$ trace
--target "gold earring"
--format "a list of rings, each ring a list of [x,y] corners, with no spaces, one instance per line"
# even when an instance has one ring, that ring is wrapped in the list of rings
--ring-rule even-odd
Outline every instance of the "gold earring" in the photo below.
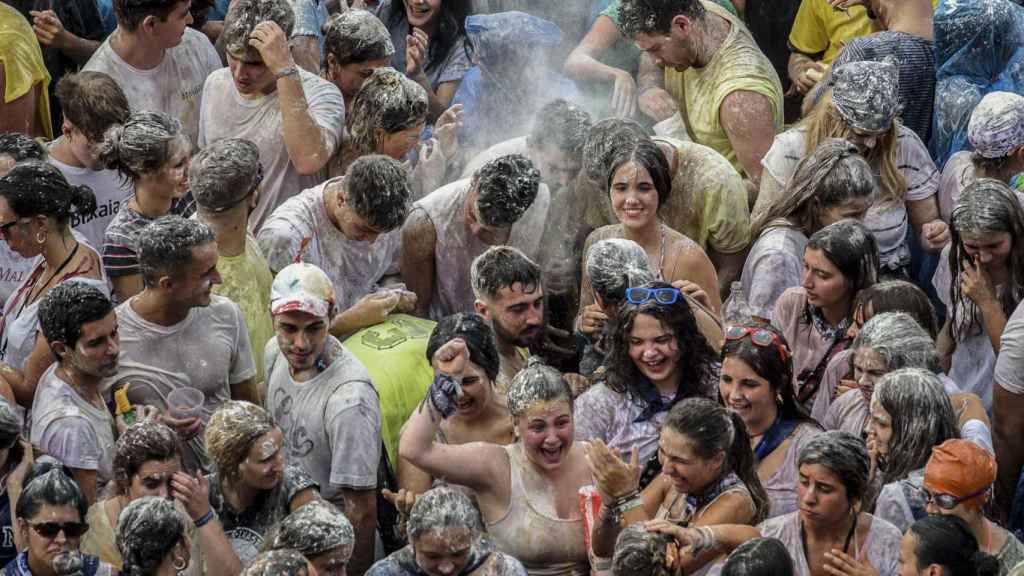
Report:
[[[41,245],[46,243],[45,242],[46,240],[46,236],[45,232],[41,231],[37,233],[36,238],[37,243]]]
[[[188,565],[184,558],[179,557],[175,556],[173,561],[172,566],[175,570],[175,571],[180,572],[186,569]]]

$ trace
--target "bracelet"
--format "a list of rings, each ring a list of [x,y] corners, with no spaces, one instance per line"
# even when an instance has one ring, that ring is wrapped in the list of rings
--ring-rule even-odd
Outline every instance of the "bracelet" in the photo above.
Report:
[[[710,526],[695,526],[694,529],[700,536],[699,541],[694,541],[692,545],[692,554],[696,555],[706,550],[712,549],[717,545],[717,540],[713,530]]]
[[[298,66],[293,65],[283,69],[276,74],[275,75],[276,79],[279,80],[286,77],[299,74]]]
[[[211,508],[207,513],[195,521],[196,528],[200,528],[209,523],[215,516],[215,514]]]

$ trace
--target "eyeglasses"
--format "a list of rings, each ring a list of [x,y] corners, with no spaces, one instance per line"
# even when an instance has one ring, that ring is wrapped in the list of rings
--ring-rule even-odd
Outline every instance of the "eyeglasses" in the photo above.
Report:
[[[762,348],[773,347],[779,352],[781,359],[784,363],[790,356],[790,352],[776,333],[764,328],[737,326],[729,326],[726,331],[725,336],[726,341],[733,341],[742,339],[749,335],[751,342],[757,346]]]
[[[657,288],[635,287],[626,289],[626,298],[629,303],[634,304],[643,304],[653,299],[659,303],[669,305],[676,303],[680,297],[681,293],[679,289],[669,287]]]
[[[89,528],[88,524],[79,522],[60,523],[52,522],[45,522],[41,523],[28,523],[41,537],[51,539],[56,538],[60,532],[64,533],[66,538],[73,539],[81,537]]]
[[[926,503],[933,503],[939,508],[948,511],[952,510],[961,503],[972,499],[986,493],[990,488],[986,486],[985,488],[963,497],[958,497],[945,493],[934,494],[927,490],[923,490]]]

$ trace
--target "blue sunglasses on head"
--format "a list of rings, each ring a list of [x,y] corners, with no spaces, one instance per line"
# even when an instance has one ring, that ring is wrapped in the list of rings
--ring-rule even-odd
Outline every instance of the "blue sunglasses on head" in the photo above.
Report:
[[[680,289],[668,287],[658,288],[634,287],[626,289],[626,298],[629,303],[634,304],[643,304],[653,299],[659,303],[669,305],[676,303],[679,299],[681,294]]]

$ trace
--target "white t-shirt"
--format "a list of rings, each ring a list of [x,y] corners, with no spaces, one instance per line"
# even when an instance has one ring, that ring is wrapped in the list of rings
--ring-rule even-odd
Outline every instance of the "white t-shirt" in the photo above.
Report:
[[[240,308],[229,299],[213,294],[209,306],[193,308],[184,320],[170,327],[149,322],[138,315],[132,307],[133,297],[116,308],[120,338],[119,369],[117,375],[103,380],[101,390],[106,394],[122,382],[128,383],[128,398],[133,405],[152,405],[164,411],[168,409],[167,397],[174,389],[189,386],[200,390],[206,395],[199,417],[205,423],[220,406],[231,398],[230,386],[254,377],[256,370],[247,328]],[[190,442],[186,451],[195,451]]]
[[[262,227],[258,236],[258,242],[272,270],[278,271],[297,260],[319,266],[332,281],[335,291],[337,311],[347,310],[360,298],[375,291],[383,276],[398,274],[401,245],[401,230],[397,229],[381,235],[372,243],[348,239],[329,219],[324,201],[324,188],[339,179],[335,179],[302,192],[286,201],[271,214]]]
[[[1024,394],[1024,366],[1024,303],[1020,303],[1009,318],[1001,337],[1000,352],[996,361],[994,372],[995,381],[1003,389],[1014,394]]]
[[[41,255],[30,258],[24,258],[9,248],[6,242],[0,241],[0,301],[5,305],[9,298],[28,277],[36,266],[42,259]]]
[[[222,63],[216,51],[205,34],[187,27],[180,43],[167,51],[162,62],[155,69],[141,70],[128,64],[110,47],[110,40],[117,32],[107,38],[90,59],[83,70],[102,72],[111,76],[124,91],[132,111],[158,111],[180,120],[192,143],[196,144],[199,131],[199,114],[204,81],[212,72],[222,67]]]
[[[249,220],[250,230],[257,233],[274,210],[290,197],[321,182],[319,174],[302,175],[295,168],[288,154],[283,134],[283,125],[278,92],[253,99],[246,99],[237,91],[229,69],[225,68],[210,75],[203,90],[203,104],[200,116],[199,146],[203,147],[223,138],[242,138],[252,141],[259,149],[264,175],[257,205]],[[313,120],[327,136],[326,140],[328,157],[333,156],[344,133],[345,113],[343,96],[335,85],[301,69],[300,76],[309,112]]]
[[[96,196],[97,211],[83,217],[74,216],[70,223],[73,228],[83,235],[92,246],[103,246],[106,228],[113,219],[123,201],[133,193],[134,187],[127,178],[123,178],[114,170],[96,170],[71,166],[59,161],[51,155],[46,159],[59,169],[70,185],[84,185],[89,187]]]

